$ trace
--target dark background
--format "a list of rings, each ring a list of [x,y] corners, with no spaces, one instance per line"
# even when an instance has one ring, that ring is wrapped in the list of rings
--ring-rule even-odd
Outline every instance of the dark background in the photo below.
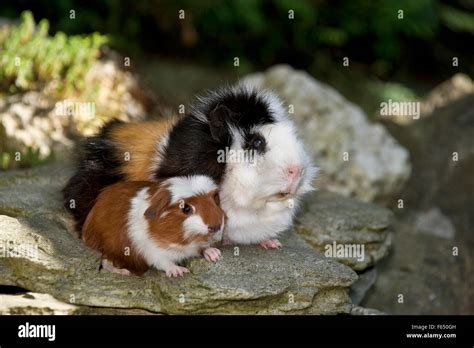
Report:
[[[459,71],[473,75],[474,0],[416,0],[345,1],[335,0],[281,0],[193,1],[179,0],[175,1],[157,0],[148,1],[100,0],[89,2],[75,0],[53,1],[21,0],[2,0],[0,15],[17,19],[22,11],[31,10],[37,20],[44,18],[49,19],[51,34],[61,30],[67,34],[84,34],[96,31],[109,36],[111,46],[122,52],[136,56],[157,55],[178,59],[192,60],[205,65],[231,67],[235,56],[240,57],[242,66],[249,70],[261,70],[274,64],[283,62],[308,71],[321,78],[330,74],[328,67],[341,65],[342,57],[349,57],[356,70],[383,79],[417,81],[421,84],[433,85],[448,78],[453,74],[449,63],[453,56],[459,57],[460,65]],[[185,9],[185,20],[177,20],[179,9]],[[295,20],[288,19],[288,10],[295,10]],[[77,17],[70,21],[69,12],[73,8]],[[398,9],[403,9],[404,20],[398,19]]]

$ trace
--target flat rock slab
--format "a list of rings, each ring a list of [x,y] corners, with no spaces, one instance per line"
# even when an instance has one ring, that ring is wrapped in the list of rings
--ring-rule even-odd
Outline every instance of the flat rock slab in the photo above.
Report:
[[[11,172],[0,176],[0,254],[0,284],[18,286],[32,291],[50,294],[59,300],[76,305],[121,308],[139,308],[154,312],[177,314],[193,313],[198,314],[280,314],[284,313],[305,314],[324,314],[349,313],[352,307],[346,291],[358,277],[349,267],[328,259],[304,245],[291,244],[280,250],[264,250],[255,246],[224,247],[222,260],[213,265],[202,259],[192,259],[187,265],[192,272],[181,279],[169,279],[156,270],[151,270],[141,277],[127,277],[99,271],[100,256],[82,243],[71,229],[71,221],[61,205],[59,192],[71,172],[58,164],[20,172]]]
[[[388,210],[369,203],[362,202],[354,199],[346,198],[334,193],[322,190],[317,192],[306,199],[296,220],[295,229],[302,238],[316,250],[327,256],[326,252],[329,248],[334,249],[334,245],[343,247],[350,246],[364,246],[363,258],[353,257],[334,257],[340,262],[345,264],[358,271],[363,270],[373,265],[388,254],[392,240],[390,229],[394,215]]]
[[[73,305],[56,300],[55,298],[48,294],[42,294],[27,292],[29,293],[10,295],[0,295],[0,315],[70,315],[76,313],[78,307]]]

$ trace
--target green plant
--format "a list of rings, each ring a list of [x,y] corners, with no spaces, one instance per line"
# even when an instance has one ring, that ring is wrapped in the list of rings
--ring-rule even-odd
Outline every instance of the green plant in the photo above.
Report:
[[[20,16],[22,20],[20,26],[12,26],[0,34],[0,89],[12,93],[23,90],[39,88],[47,84],[54,86],[53,91],[59,95],[72,93],[76,91],[81,92],[84,88],[84,77],[91,65],[100,53],[99,48],[107,41],[107,37],[96,33],[85,36],[66,36],[63,32],[58,32],[53,36],[48,36],[49,22],[43,18],[37,26],[31,12],[26,11]]]
[[[9,153],[3,152],[1,153],[0,154],[0,169],[4,170],[8,169],[9,165],[11,161],[11,157]]]
[[[57,159],[53,151],[48,156],[42,156],[39,149],[31,147],[26,147],[21,154],[21,161],[15,161],[16,154],[12,152],[0,152],[0,171],[10,169],[27,168],[40,165],[40,164],[51,163]]]

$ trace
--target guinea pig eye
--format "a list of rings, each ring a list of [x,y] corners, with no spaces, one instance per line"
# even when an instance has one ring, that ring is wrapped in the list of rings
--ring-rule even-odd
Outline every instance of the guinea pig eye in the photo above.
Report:
[[[248,144],[247,147],[260,153],[262,153],[265,149],[266,143],[264,138],[259,134],[253,134],[250,138],[247,143]]]
[[[186,204],[181,208],[183,213],[187,215],[189,215],[192,211],[192,207],[190,205]]]
[[[215,201],[218,206],[220,203],[220,198],[218,193],[215,193],[214,198]]]
[[[260,149],[262,147],[263,143],[264,142],[260,139],[255,139],[252,144],[252,147],[255,149]]]

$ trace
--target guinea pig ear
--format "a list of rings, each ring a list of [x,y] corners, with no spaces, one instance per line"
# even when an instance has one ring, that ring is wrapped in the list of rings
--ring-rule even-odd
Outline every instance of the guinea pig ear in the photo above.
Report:
[[[221,140],[224,136],[226,131],[225,125],[225,119],[231,115],[232,111],[228,109],[225,105],[218,104],[209,114],[209,123],[211,134],[213,139],[217,141]]]
[[[148,208],[145,212],[144,215],[147,219],[154,220],[160,217],[161,215],[169,204],[171,198],[169,192],[166,188],[159,188],[154,195],[150,198],[150,204]]]

